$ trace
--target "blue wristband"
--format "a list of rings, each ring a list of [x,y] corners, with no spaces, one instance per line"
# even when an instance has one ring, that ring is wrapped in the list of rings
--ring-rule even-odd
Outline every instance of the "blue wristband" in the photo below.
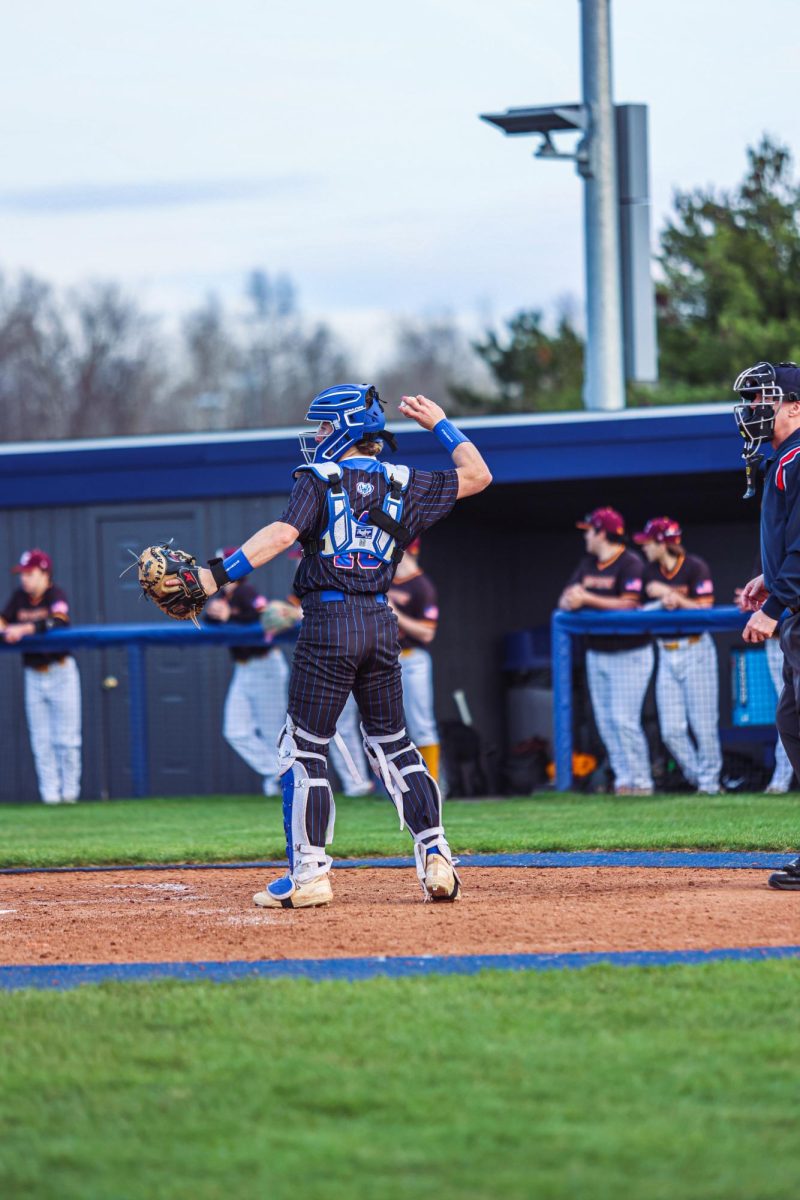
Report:
[[[254,569],[244,553],[241,547],[223,561],[223,567],[231,582],[235,581],[251,573]]]
[[[434,427],[432,431],[445,449],[451,451],[458,445],[469,441],[470,440],[450,422],[447,418],[443,418]]]

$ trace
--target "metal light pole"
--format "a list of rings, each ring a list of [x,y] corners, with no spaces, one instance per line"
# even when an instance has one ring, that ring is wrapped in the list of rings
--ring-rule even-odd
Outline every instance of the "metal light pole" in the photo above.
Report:
[[[504,113],[482,114],[482,118],[510,136],[536,134],[543,138],[535,158],[572,160],[584,182],[586,321],[587,334],[584,385],[584,407],[594,410],[619,410],[625,407],[625,360],[623,349],[623,299],[620,245],[620,220],[625,231],[624,266],[628,378],[651,381],[657,377],[653,292],[649,258],[649,198],[647,194],[647,108],[627,105],[615,111],[612,96],[610,25],[610,0],[580,0],[583,103],[509,109]],[[617,126],[624,143],[625,182],[624,206],[621,214],[618,179],[616,136]],[[573,153],[559,152],[552,136],[568,132],[582,134]]]
[[[617,410],[625,407],[623,362],[615,127],[611,79],[610,0],[580,0],[581,8],[583,104],[586,115],[586,159],[576,164],[584,181],[585,261],[587,334],[584,385],[584,405],[589,410]]]

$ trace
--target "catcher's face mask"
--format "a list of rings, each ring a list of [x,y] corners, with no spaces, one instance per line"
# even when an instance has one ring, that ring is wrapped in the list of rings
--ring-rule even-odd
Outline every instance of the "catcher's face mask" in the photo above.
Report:
[[[741,403],[734,405],[734,416],[739,430],[746,443],[745,454],[751,452],[748,443],[757,443],[755,450],[764,440],[772,438],[777,408],[784,399],[784,394],[776,379],[775,367],[764,361],[742,372],[736,379],[733,390],[739,395]]]
[[[762,443],[772,440],[777,411],[784,398],[784,391],[777,381],[775,366],[767,362],[760,362],[740,373],[732,387],[742,402],[734,406],[734,417],[739,431],[745,443],[742,457],[745,463],[747,486],[744,498],[752,498],[755,494],[754,470],[763,457],[759,453]]]

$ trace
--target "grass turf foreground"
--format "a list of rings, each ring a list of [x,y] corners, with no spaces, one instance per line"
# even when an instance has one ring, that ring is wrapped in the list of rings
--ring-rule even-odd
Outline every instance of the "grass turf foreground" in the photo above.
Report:
[[[0,1195],[35,1200],[117,1200],[295,1198],[400,1200],[430,1194],[441,1200],[490,1197],[697,1200],[796,1197],[796,1051],[800,1026],[798,963],[766,962],[646,969],[591,968],[581,972],[371,981],[362,983],[248,982],[221,985],[164,983],[85,987],[69,993],[25,992],[0,994],[0,1044],[4,1077],[0,1097]]]
[[[687,848],[796,851],[800,827],[800,804],[797,796],[734,795],[699,797],[692,795],[639,798],[550,794],[502,801],[449,802],[444,808],[448,837],[457,853],[478,852],[602,849],[674,849]],[[100,802],[50,808],[41,804],[0,805],[0,866],[48,866],[93,864],[234,861],[284,857],[284,843],[280,801],[248,796],[215,796]],[[338,800],[334,852],[337,857],[410,854],[411,842],[407,832],[399,832],[396,814],[386,798],[350,799]]]

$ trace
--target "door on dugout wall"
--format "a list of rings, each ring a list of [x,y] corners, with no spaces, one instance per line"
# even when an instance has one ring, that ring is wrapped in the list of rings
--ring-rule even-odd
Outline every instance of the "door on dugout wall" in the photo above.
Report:
[[[202,792],[208,775],[209,738],[203,735],[203,697],[207,692],[208,650],[165,645],[145,649],[149,791],[153,795],[180,795]],[[122,574],[143,547],[173,537],[176,546],[191,548],[201,546],[200,522],[193,511],[184,507],[145,516],[140,509],[128,516],[98,517],[97,526],[98,557],[101,573],[102,622],[140,624],[169,621],[152,603],[142,599],[135,568]],[[129,717],[130,696],[127,649],[110,647],[100,652],[103,657],[98,715],[103,728],[100,741],[102,790],[110,798],[133,795]]]

